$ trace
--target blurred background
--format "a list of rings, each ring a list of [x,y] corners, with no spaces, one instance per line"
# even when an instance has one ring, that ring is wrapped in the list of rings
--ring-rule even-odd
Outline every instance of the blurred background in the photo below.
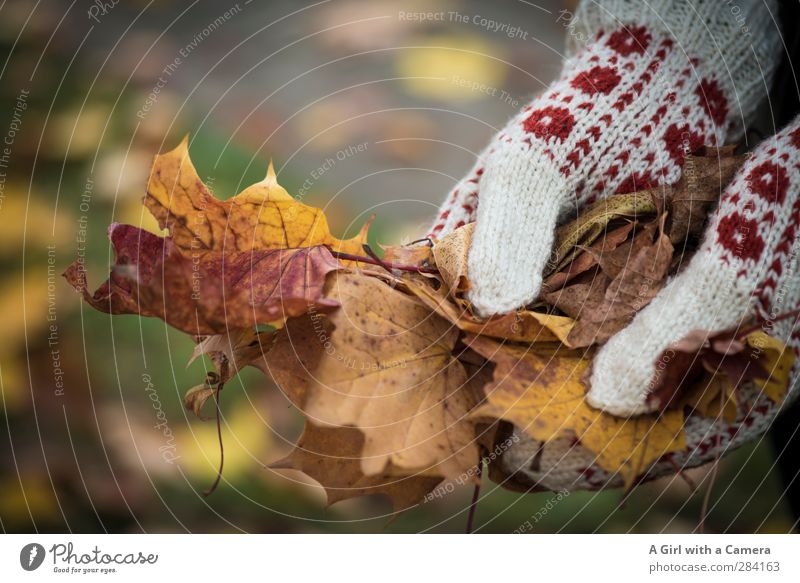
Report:
[[[222,484],[209,499],[200,494],[214,479],[219,456],[214,422],[200,422],[182,408],[182,394],[203,380],[208,363],[186,364],[194,346],[190,338],[153,319],[105,316],[84,306],[59,275],[80,252],[85,256],[92,287],[105,278],[111,258],[105,229],[112,220],[157,229],[141,204],[153,155],[172,148],[189,132],[193,162],[218,197],[226,198],[263,177],[268,160],[273,158],[280,182],[307,204],[324,208],[336,235],[352,235],[375,212],[373,242],[398,243],[422,236],[439,203],[499,126],[558,73],[569,2],[558,0],[269,1],[4,1],[0,3],[0,308],[0,527],[5,532],[462,532],[472,489],[465,487],[389,520],[389,502],[376,496],[326,507],[320,486],[297,472],[268,470],[265,465],[286,455],[302,424],[269,379],[249,369],[228,384],[223,401],[226,463]],[[640,486],[622,503],[621,492],[575,493],[552,506],[532,532],[685,532],[697,526],[702,498],[678,478]],[[726,457],[711,500],[707,532],[789,532],[793,523],[768,440]],[[553,494],[517,495],[485,482],[476,517],[477,532],[512,532],[545,508]],[[442,13],[437,19],[411,20],[409,13]],[[508,26],[494,31],[491,21]],[[698,482],[706,470],[692,472]]]

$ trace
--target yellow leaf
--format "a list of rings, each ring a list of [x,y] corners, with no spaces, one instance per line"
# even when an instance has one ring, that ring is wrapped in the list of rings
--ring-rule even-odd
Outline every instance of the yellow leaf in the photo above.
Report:
[[[686,406],[691,408],[693,412],[701,416],[716,418],[720,417],[730,423],[735,421],[738,413],[738,406],[734,385],[726,375],[718,374],[706,380],[699,381],[688,393],[685,399],[680,403],[681,407]]]
[[[538,347],[528,348],[505,344],[481,337],[474,337],[468,340],[469,346],[496,365],[492,382],[485,387],[487,402],[473,413],[474,417],[503,419],[511,422],[538,441],[546,442],[559,437],[576,437],[585,448],[597,455],[596,463],[606,471],[619,474],[628,488],[653,463],[666,453],[683,450],[685,446],[683,411],[671,411],[658,415],[644,415],[632,418],[620,418],[590,407],[585,400],[586,386],[584,379],[591,357],[583,352]]]
[[[216,199],[200,178],[190,159],[187,137],[173,150],[155,158],[144,203],[158,221],[161,229],[168,229],[174,242],[184,250],[217,250],[240,251],[293,248],[328,245],[337,251],[354,254],[362,254],[362,244],[366,242],[368,223],[363,227],[361,233],[353,239],[339,240],[331,235],[326,218],[322,210],[304,205],[290,196],[278,182],[271,162],[266,176],[262,181],[252,185],[231,199],[223,201]]]
[[[789,388],[790,375],[794,364],[795,356],[794,352],[786,347],[781,341],[762,332],[758,331],[748,335],[745,340],[748,345],[760,352],[759,356],[761,365],[768,374],[768,378],[756,380],[755,383],[768,398],[777,404],[782,403]]]

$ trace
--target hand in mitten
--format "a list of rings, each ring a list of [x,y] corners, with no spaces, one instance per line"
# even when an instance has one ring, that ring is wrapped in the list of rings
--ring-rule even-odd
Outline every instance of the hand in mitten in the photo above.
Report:
[[[582,3],[575,18],[574,38],[592,38],[586,46],[573,50],[558,79],[495,136],[470,173],[448,196],[430,233],[437,238],[468,222],[477,221],[468,263],[472,287],[468,297],[481,316],[509,312],[536,299],[558,221],[575,215],[579,207],[598,198],[678,181],[686,153],[704,145],[721,144],[740,133],[742,119],[749,115],[761,98],[774,66],[779,41],[764,0],[740,1],[742,12],[735,16],[712,0],[655,0],[646,3],[627,0],[599,0]],[[745,18],[750,33],[743,38],[740,18]]]
[[[790,126],[758,146],[724,192],[719,207],[710,220],[703,244],[684,271],[668,284],[650,304],[638,314],[630,326],[614,336],[595,358],[588,401],[615,414],[631,414],[647,410],[646,397],[651,380],[656,379],[656,362],[662,350],[694,329],[718,330],[736,327],[753,318],[763,321],[764,331],[784,342],[798,358],[791,374],[786,404],[800,395],[797,377],[800,366],[800,330],[795,330],[797,318],[777,319],[782,314],[797,309],[800,302],[800,151],[800,117]],[[686,450],[670,454],[647,471],[648,479],[673,472],[676,467],[691,467],[711,461],[722,454],[764,434],[783,405],[774,402],[749,382],[739,388],[737,401],[745,404],[734,421],[691,415],[685,421]],[[509,450],[502,460],[504,472],[515,475],[519,483],[552,489],[597,489],[618,481],[595,464],[595,454],[564,437],[543,445],[526,437],[523,428],[516,429],[520,442]]]
[[[588,398],[589,403],[616,415],[633,415],[650,411],[656,406],[647,402],[649,387],[654,384],[658,359],[667,347],[696,329],[717,331],[746,326],[753,319],[768,323],[782,313],[797,309],[800,295],[797,279],[798,231],[800,227],[800,118],[776,136],[764,141],[751,155],[723,194],[718,209],[711,219],[702,245],[684,270],[661,290],[651,303],[636,315],[632,323],[609,340],[594,359]],[[777,321],[768,331],[794,347],[800,332],[790,335],[793,319]]]

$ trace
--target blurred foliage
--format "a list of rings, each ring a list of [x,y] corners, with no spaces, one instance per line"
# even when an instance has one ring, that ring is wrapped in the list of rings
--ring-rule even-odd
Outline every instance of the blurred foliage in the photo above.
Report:
[[[222,486],[208,499],[200,494],[214,478],[219,456],[214,423],[197,421],[181,408],[183,391],[202,380],[207,365],[199,361],[186,368],[193,341],[158,321],[131,317],[111,318],[84,308],[59,275],[79,251],[82,229],[90,283],[105,277],[110,260],[105,230],[112,220],[158,229],[140,204],[152,157],[191,133],[194,164],[219,197],[227,198],[264,175],[268,158],[274,158],[282,184],[309,204],[324,207],[336,235],[351,235],[369,214],[376,213],[374,242],[398,242],[419,236],[442,197],[494,130],[515,109],[508,102],[453,82],[453,76],[506,91],[521,101],[541,88],[558,70],[563,30],[551,17],[523,2],[436,1],[370,2],[339,0],[313,9],[307,1],[223,5],[209,0],[187,7],[180,2],[120,3],[92,21],[83,6],[51,0],[34,3],[9,0],[0,5],[0,45],[3,53],[0,133],[18,123],[3,169],[0,203],[0,408],[5,427],[0,449],[0,526],[3,531],[142,532],[461,532],[471,491],[464,488],[389,520],[386,500],[353,500],[325,509],[320,487],[296,472],[267,470],[265,465],[284,456],[300,431],[300,418],[272,382],[255,371],[246,371],[226,386],[222,399],[226,462]],[[702,498],[676,477],[640,487],[620,507],[621,492],[575,493],[553,506],[535,525],[534,532],[688,531],[697,524]],[[706,530],[787,532],[792,526],[767,444],[742,449],[724,460]],[[552,494],[517,495],[485,481],[476,521],[478,532],[511,532],[546,508]],[[412,23],[398,18],[398,5],[406,11],[458,11],[522,25],[541,43],[509,39],[475,26],[449,22]],[[198,34],[234,5],[240,10],[198,42]],[[22,90],[28,95],[19,120],[13,118]],[[182,51],[188,54],[174,71],[164,72]],[[348,148],[364,143],[366,152],[348,155]],[[560,4],[552,0],[539,3],[555,12]]]

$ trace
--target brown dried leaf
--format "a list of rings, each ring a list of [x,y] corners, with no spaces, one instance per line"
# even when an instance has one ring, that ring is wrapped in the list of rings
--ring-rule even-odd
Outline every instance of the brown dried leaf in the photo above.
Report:
[[[221,382],[225,382],[236,375],[242,368],[253,363],[269,352],[275,343],[278,331],[257,331],[251,328],[245,329],[233,329],[223,334],[200,337],[187,366],[202,355],[208,355],[215,367]]]
[[[648,190],[636,193],[616,195],[596,202],[579,215],[576,219],[556,229],[554,248],[544,274],[545,278],[563,269],[581,251],[580,247],[586,247],[590,245],[605,232],[607,226],[612,220],[625,217],[636,219],[648,215],[653,214],[657,211],[656,200],[657,193]]]
[[[470,223],[455,230],[434,245],[432,252],[441,277],[448,291],[452,295],[468,291],[470,287],[468,276],[468,254],[474,230],[474,223]]]
[[[665,284],[674,248],[662,230],[663,216],[660,222],[647,224],[626,244],[621,245],[610,251],[597,254],[597,261],[602,271],[587,282],[582,279],[562,289],[545,293],[544,299],[576,320],[576,324],[570,331],[568,342],[571,347],[581,347],[603,343],[628,324],[635,314],[647,305]]]
[[[302,410],[306,402],[308,392],[315,380],[315,373],[327,351],[332,349],[331,336],[334,326],[324,314],[314,312],[288,320],[283,328],[276,332],[272,348],[250,364],[260,370],[266,375],[271,377],[295,407]]]
[[[330,349],[314,372],[316,381],[309,392],[305,414],[316,423],[325,426],[353,426],[363,430],[365,441],[361,466],[364,474],[369,476],[385,474],[389,465],[401,471],[448,477],[457,476],[475,466],[478,460],[474,423],[466,418],[480,398],[468,383],[463,365],[451,355],[459,332],[413,298],[388,286],[378,279],[361,275],[341,273],[330,278],[327,294],[341,303],[341,308],[330,317],[335,327],[330,337]]]
[[[328,505],[350,498],[376,494],[387,496],[391,501],[394,511],[399,512],[418,504],[443,478],[426,476],[399,476],[389,473],[366,476],[362,470],[362,453],[365,441],[363,432],[353,427],[320,427],[306,421],[304,431],[291,453],[283,459],[271,464],[271,468],[300,470],[321,484],[326,492]]]
[[[404,280],[406,287],[428,307],[463,331],[493,337],[526,343],[541,342],[561,342],[566,344],[569,333],[575,321],[567,317],[524,310],[509,314],[494,316],[485,320],[478,319],[465,309],[457,306],[448,295],[444,287],[435,289],[425,281]]]
[[[434,265],[434,261],[432,249],[431,245],[421,244],[414,245],[392,246],[382,246],[383,252],[382,259],[388,263],[425,268],[429,268]]]
[[[205,404],[210,398],[214,397],[218,389],[207,384],[202,384],[191,388],[184,394],[184,404],[187,409],[193,412],[195,416],[203,420],[207,420],[210,418],[202,416],[202,409]]]
[[[567,265],[561,270],[547,278],[543,285],[543,290],[547,292],[561,288],[567,283],[596,265],[599,257],[614,250],[626,240],[636,223],[628,222],[606,233],[603,237],[581,252]]]

